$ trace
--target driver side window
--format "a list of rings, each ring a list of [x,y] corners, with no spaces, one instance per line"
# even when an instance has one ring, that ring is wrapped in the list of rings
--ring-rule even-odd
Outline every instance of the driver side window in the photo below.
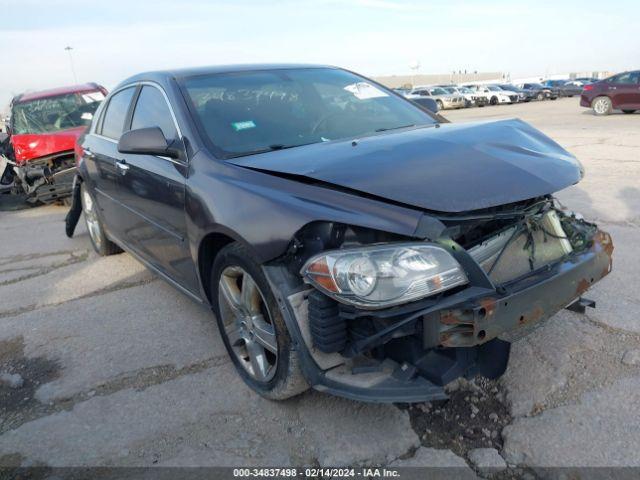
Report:
[[[146,84],[142,89],[138,98],[133,115],[131,127],[132,130],[153,127],[159,127],[162,131],[165,137],[169,142],[173,140],[177,139],[178,135],[176,127],[170,110],[164,96],[158,88]]]

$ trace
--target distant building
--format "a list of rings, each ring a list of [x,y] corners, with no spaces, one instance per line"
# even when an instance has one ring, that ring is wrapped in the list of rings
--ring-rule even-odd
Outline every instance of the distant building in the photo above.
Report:
[[[501,83],[508,75],[498,72],[475,72],[473,73],[459,73],[437,74],[396,75],[372,77],[374,80],[390,88],[411,87],[415,85],[450,84],[458,84],[484,82],[488,83],[493,82]]]

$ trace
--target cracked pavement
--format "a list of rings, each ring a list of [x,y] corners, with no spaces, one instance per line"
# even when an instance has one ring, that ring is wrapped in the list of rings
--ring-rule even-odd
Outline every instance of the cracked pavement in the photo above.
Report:
[[[339,399],[312,391],[282,404],[263,400],[242,384],[228,359],[211,314],[151,274],[126,253],[100,259],[92,250],[82,221],[73,240],[64,236],[65,207],[51,206],[0,213],[0,372],[21,373],[25,386],[10,392],[0,386],[0,465],[99,466],[378,465],[449,465],[464,469],[464,476],[487,476],[469,468],[466,453],[421,439],[413,429],[408,410],[391,405],[372,405]],[[513,346],[509,369],[500,383],[511,416],[502,432],[501,453],[517,477],[517,466],[534,476],[548,476],[545,466],[640,465],[637,454],[640,443],[640,366],[621,363],[625,352],[640,348],[638,249],[640,238],[640,114],[594,117],[572,97],[556,101],[444,112],[453,121],[518,117],[533,124],[577,156],[586,168],[584,181],[558,195],[562,202],[611,233],[615,244],[613,272],[586,295],[597,301],[597,308],[582,316],[565,310]],[[496,412],[479,410],[479,418]]]

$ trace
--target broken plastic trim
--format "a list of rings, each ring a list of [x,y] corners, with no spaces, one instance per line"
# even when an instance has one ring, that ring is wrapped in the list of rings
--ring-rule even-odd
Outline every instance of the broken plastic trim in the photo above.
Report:
[[[525,324],[532,324],[544,320],[571,303],[592,285],[610,272],[613,247],[610,236],[599,230],[592,236],[590,249],[573,253],[509,283],[496,288],[486,276],[489,285],[485,284],[481,276],[470,275],[470,287],[446,297],[412,305],[415,310],[403,314],[396,312],[379,312],[388,317],[400,316],[399,320],[386,328],[368,337],[352,343],[343,353],[347,356],[355,356],[388,342],[396,331],[438,311],[448,325],[467,325],[468,329],[462,337],[441,335],[441,345],[450,347],[479,345]],[[372,312],[347,312],[345,317],[366,316],[372,316]]]

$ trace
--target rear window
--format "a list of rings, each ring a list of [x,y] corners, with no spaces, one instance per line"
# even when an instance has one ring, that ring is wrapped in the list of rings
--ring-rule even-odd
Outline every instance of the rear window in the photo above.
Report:
[[[328,68],[300,68],[226,73],[190,77],[180,80],[181,86],[190,103],[197,123],[214,148],[215,153],[226,158],[246,155],[328,141],[369,135],[388,130],[436,123],[433,117],[411,103],[352,73],[343,70]]]
[[[88,91],[90,92],[75,93],[40,99],[15,104],[12,108],[12,129],[14,134],[38,134],[55,132],[89,125],[98,106],[104,98],[102,91]]]

